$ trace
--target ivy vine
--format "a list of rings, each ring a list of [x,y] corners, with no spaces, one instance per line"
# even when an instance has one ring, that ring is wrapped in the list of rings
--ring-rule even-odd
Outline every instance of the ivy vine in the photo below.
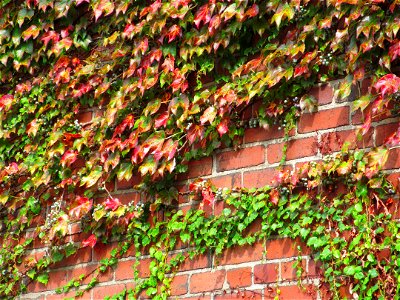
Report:
[[[3,239],[0,255],[0,297],[16,297],[33,281],[48,283],[48,268],[73,254],[81,247],[94,247],[97,242],[123,241],[110,260],[94,271],[92,287],[101,272],[116,263],[132,239],[137,246],[150,246],[155,271],[130,294],[135,295],[142,289],[165,298],[171,278],[164,275],[174,271],[170,264],[165,264],[166,253],[175,246],[174,232],[186,232],[178,237],[185,242],[199,241],[192,254],[200,253],[205,246],[215,248],[216,253],[230,246],[224,240],[211,242],[207,236],[196,236],[187,227],[222,222],[240,235],[236,224],[249,225],[235,203],[249,203],[244,209],[261,218],[260,211],[276,214],[296,205],[296,201],[311,201],[314,207],[316,198],[302,195],[295,200],[297,182],[291,186],[283,180],[279,188],[255,192],[268,198],[264,207],[250,209],[250,202],[257,206],[265,202],[244,191],[237,198],[227,197],[235,209],[221,217],[206,219],[199,210],[183,215],[170,212],[171,221],[147,222],[160,208],[173,205],[179,192],[174,186],[177,174],[184,173],[190,160],[209,155],[221,146],[237,146],[247,124],[244,111],[257,100],[261,102],[260,108],[248,126],[293,128],[301,113],[316,110],[317,102],[308,92],[317,84],[339,79],[334,98],[347,99],[355,83],[371,78],[371,87],[367,93],[354,101],[354,110],[362,110],[365,118],[359,135],[366,134],[375,120],[383,115],[398,116],[400,78],[398,72],[400,50],[399,31],[400,1],[367,0],[216,1],[173,0],[169,1],[90,0],[31,0],[21,1],[0,0],[0,229]],[[346,245],[339,237],[332,244],[324,228],[306,234],[307,225],[316,224],[318,216],[308,216],[311,224],[303,224],[298,235],[308,242],[313,237],[322,262],[333,259],[344,250],[353,255],[341,261],[331,270],[325,264],[326,280],[332,287],[351,282],[353,291],[367,297],[396,295],[396,226],[385,213],[380,215],[390,189],[378,171],[386,159],[389,149],[400,144],[400,130],[388,134],[385,145],[364,156],[344,154],[333,171],[318,169],[319,163],[307,171],[335,182],[357,167],[357,174],[345,182],[350,194],[330,201],[318,200],[330,209],[328,216],[336,216],[330,225],[339,226],[337,218],[355,218],[342,226],[353,226],[361,245]],[[131,187],[151,201],[122,203],[114,196],[111,187],[114,181],[128,181],[137,176],[138,184]],[[70,225],[78,223],[90,236],[80,243],[67,243]],[[364,251],[379,251],[387,246],[393,254],[393,261],[382,261],[363,255]],[[35,239],[49,248],[44,257],[36,258],[29,254]],[[198,195],[206,206],[215,199],[213,188],[208,183]],[[267,237],[271,232],[267,226],[256,237],[238,237],[237,244]],[[391,234],[384,238],[377,224],[387,227]],[[317,179],[309,188],[330,184]],[[293,236],[283,228],[275,228],[275,233]],[[144,238],[142,232],[152,232],[151,239]],[[83,276],[69,286],[79,286]],[[172,264],[179,264],[183,258],[178,256]],[[167,248],[161,253],[157,241]],[[366,275],[365,283],[361,283],[360,274]],[[215,235],[228,233],[218,229]]]

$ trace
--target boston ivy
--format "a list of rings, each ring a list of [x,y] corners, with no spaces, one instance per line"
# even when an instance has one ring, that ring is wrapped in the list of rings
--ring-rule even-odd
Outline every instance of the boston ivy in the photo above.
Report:
[[[311,87],[319,83],[340,79],[335,94],[336,99],[345,99],[350,95],[353,85],[366,78],[373,80],[369,92],[354,102],[354,109],[362,109],[366,118],[359,134],[367,133],[375,118],[387,112],[397,117],[400,80],[397,73],[400,50],[399,31],[399,1],[370,0],[215,1],[174,0],[170,1],[86,0],[33,0],[19,1],[1,0],[0,5],[0,212],[3,243],[0,252],[1,273],[0,295],[11,298],[23,291],[32,279],[46,284],[48,267],[75,252],[77,247],[94,246],[98,240],[125,239],[139,221],[137,230],[150,230],[146,214],[155,212],[158,205],[170,205],[177,196],[176,188],[172,188],[176,174],[186,172],[188,160],[208,155],[221,146],[238,145],[246,123],[244,110],[256,100],[262,103],[255,119],[248,125],[267,128],[275,123],[290,129],[301,112],[315,110],[316,100],[308,93]],[[133,176],[139,177],[138,191],[152,196],[153,203],[145,206],[135,203],[124,205],[109,192],[108,183],[115,180],[130,180]],[[367,155],[376,165],[369,165],[358,178],[374,178],[385,159],[389,147],[397,146],[400,138],[399,130],[389,136],[384,147]],[[80,245],[67,243],[69,224],[78,222],[92,235]],[[36,237],[50,249],[43,258],[35,258],[28,255],[32,242]],[[345,276],[352,276],[361,272],[349,257]],[[215,197],[210,186],[201,194],[206,204]],[[377,289],[369,293],[387,295],[387,287],[379,283]],[[344,164],[335,174],[340,176],[351,166]],[[359,190],[357,197],[364,208],[366,201]],[[331,273],[335,282],[343,273]],[[91,114],[92,118],[85,120],[83,114]],[[153,281],[146,285],[151,288],[156,289]],[[105,195],[106,201],[95,200]],[[369,224],[360,219],[356,224]],[[358,203],[355,212],[362,212]]]

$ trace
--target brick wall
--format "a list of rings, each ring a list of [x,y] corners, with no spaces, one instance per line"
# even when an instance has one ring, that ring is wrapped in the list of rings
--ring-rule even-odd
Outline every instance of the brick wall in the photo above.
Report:
[[[184,263],[173,280],[171,294],[178,299],[233,299],[237,298],[256,299],[273,299],[277,294],[282,299],[323,299],[327,297],[320,285],[320,270],[311,258],[309,249],[299,242],[280,237],[276,237],[263,243],[230,249],[221,256],[215,257],[209,253]],[[326,154],[340,150],[344,141],[351,142],[351,148],[366,148],[381,145],[386,135],[397,128],[397,119],[385,115],[377,122],[373,122],[371,129],[360,142],[356,138],[356,131],[362,121],[362,115],[358,112],[351,114],[351,103],[359,94],[365,92],[369,86],[368,81],[355,87],[351,96],[346,99],[334,99],[333,89],[329,84],[314,88],[311,92],[319,101],[319,112],[306,114],[300,118],[297,129],[291,132],[286,167],[291,169],[306,161],[319,160]],[[272,183],[282,155],[283,142],[283,130],[273,127],[268,130],[259,128],[246,130],[241,148],[236,151],[228,148],[220,150],[211,157],[190,163],[188,173],[179,178],[182,182],[181,189],[186,189],[186,183],[199,176],[211,179],[217,187],[259,187]],[[80,274],[92,271],[102,257],[107,257],[112,246],[97,246],[93,249],[84,248],[54,269],[51,273],[49,283],[46,287],[40,284],[29,285],[29,294],[22,295],[21,299],[61,299],[72,295],[55,295],[54,289]],[[125,256],[115,269],[101,276],[99,285],[83,296],[83,299],[98,299],[134,286],[132,267],[136,261],[133,257]],[[110,186],[116,196],[124,202],[140,197],[130,189],[137,179],[133,178],[130,182],[116,182]],[[393,149],[390,153],[386,168],[394,182],[398,183],[396,169],[400,167],[400,149]],[[303,289],[298,288],[298,281],[293,265],[299,259],[307,273],[302,280]],[[142,276],[147,276],[149,260],[145,255],[140,262],[139,271]],[[188,210],[198,204],[189,202],[185,197],[181,197],[178,202],[183,210]],[[219,214],[223,208],[223,203],[217,201],[207,213]],[[79,234],[79,227],[72,225],[71,230],[77,234],[72,241],[77,241],[83,239],[83,234]],[[38,243],[32,251],[32,255],[41,255],[43,250]],[[94,112],[86,112],[79,117],[84,121],[88,121]],[[250,108],[247,114],[250,118],[256,109]],[[257,230],[260,225],[256,222],[250,230]]]

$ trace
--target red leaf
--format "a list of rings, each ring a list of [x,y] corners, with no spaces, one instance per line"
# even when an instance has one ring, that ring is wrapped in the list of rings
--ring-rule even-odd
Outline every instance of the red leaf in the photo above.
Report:
[[[161,0],[158,0],[149,6],[145,8],[141,11],[140,16],[141,18],[149,13],[150,13],[154,14],[161,6],[162,5]]]
[[[205,24],[206,24],[210,21],[211,17],[211,14],[210,9],[208,4],[205,4],[199,8],[194,17],[194,22],[197,28],[199,28],[201,22],[203,22]]]
[[[117,135],[121,135],[124,132],[127,127],[130,129],[133,127],[134,123],[134,116],[131,114],[130,114],[118,125],[114,131],[113,136],[114,139]]]
[[[77,159],[78,153],[76,150],[68,150],[67,149],[61,158],[61,164],[63,167],[68,166],[69,166],[74,163]]]
[[[8,111],[11,107],[12,101],[13,103],[14,97],[12,95],[6,94],[7,95],[3,95],[0,99],[0,111],[4,109],[6,111]]]
[[[271,203],[274,203],[272,204],[277,205],[279,201],[279,193],[277,189],[275,189],[271,190],[271,191],[269,195],[270,195],[270,199],[269,199]]]
[[[104,203],[105,207],[105,208],[113,211],[121,205],[121,204],[118,198],[113,198],[109,197],[109,199],[108,197]]]
[[[174,25],[170,27],[166,35],[168,38],[168,43],[169,43],[176,39],[177,36],[182,36],[182,32],[181,29],[178,25],[174,24]]]
[[[97,21],[100,16],[104,13],[105,17],[106,16],[110,14],[114,11],[114,4],[112,1],[106,0],[101,0],[96,4],[95,4],[94,8],[95,20]]]
[[[216,29],[220,26],[221,22],[221,17],[218,15],[214,15],[211,19],[208,28],[208,30],[211,36],[215,34]]]
[[[89,247],[93,248],[97,242],[97,237],[93,234],[86,239],[87,240],[82,241],[82,247],[84,247],[91,246]]]
[[[200,121],[202,125],[203,125],[208,122],[209,122],[211,125],[214,120],[217,114],[217,111],[215,107],[214,106],[210,106],[205,110],[203,114],[200,118]]]
[[[259,12],[259,8],[257,4],[253,4],[245,13],[245,16],[251,17],[255,17]]]
[[[63,132],[63,143],[68,146],[72,145],[72,143],[73,143],[75,139],[81,138],[82,136],[81,134],[77,134],[69,133],[65,132],[64,134]]]
[[[391,59],[391,61],[394,61],[399,55],[400,57],[400,41],[397,41],[397,42],[391,45],[389,49],[389,55]]]
[[[228,132],[228,124],[229,120],[226,118],[224,118],[217,127],[217,130],[221,138],[222,136],[223,135]]]
[[[53,43],[58,42],[60,38],[59,34],[56,32],[51,30],[51,31],[46,32],[42,35],[40,39],[44,44],[46,46],[51,41],[53,41]]]
[[[163,126],[165,127],[167,123],[169,117],[169,113],[167,111],[158,116],[155,120],[155,128],[159,128],[159,127]]]
[[[193,144],[196,139],[198,138],[202,139],[204,135],[204,127],[200,125],[196,125],[192,124],[189,128],[189,129],[187,133],[187,137],[189,141],[190,144]]]
[[[400,84],[400,78],[393,74],[387,74],[380,78],[374,86],[375,87],[377,91],[381,93],[383,98],[386,94],[391,94],[395,93],[399,90]]]
[[[70,217],[76,220],[80,219],[83,215],[87,214],[91,209],[93,204],[92,200],[89,199],[85,197],[77,196],[75,200],[76,205],[74,208],[70,209],[69,214]]]
[[[397,131],[390,136],[385,140],[385,144],[389,145],[390,146],[396,146],[400,144],[400,127],[398,127]]]
[[[303,74],[308,72],[309,71],[308,66],[298,65],[300,66],[296,66],[295,69],[294,74],[294,78],[295,78],[302,75]]]
[[[208,188],[210,187],[202,189],[202,193],[203,201],[204,204],[210,206],[213,204],[215,198],[213,193],[211,189],[212,188]]]

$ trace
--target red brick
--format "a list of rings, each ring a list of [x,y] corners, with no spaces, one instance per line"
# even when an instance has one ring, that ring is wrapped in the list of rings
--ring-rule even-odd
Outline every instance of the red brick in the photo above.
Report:
[[[212,159],[211,157],[207,157],[202,159],[189,162],[188,167],[188,172],[184,174],[180,174],[178,177],[178,180],[184,180],[197,177],[209,175],[212,173]]]
[[[352,124],[357,125],[359,125],[363,123],[365,119],[365,115],[366,116],[371,113],[371,105],[370,105],[362,112],[360,109],[351,114],[351,120]],[[389,106],[382,112],[377,116],[374,116],[372,120],[374,122],[382,121],[383,120],[392,117],[390,110],[390,105],[391,107],[390,103]]]
[[[224,201],[218,201],[214,203],[214,212],[213,212],[215,216],[220,215],[222,214],[223,210],[223,209],[228,208],[232,211],[235,211],[235,208],[232,206],[228,204]]]
[[[198,256],[197,256],[192,259],[187,258],[179,267],[178,272],[193,270],[206,268],[211,267],[211,262],[208,254],[203,254]]]
[[[223,171],[230,170],[259,165],[265,162],[265,148],[262,146],[255,146],[253,147],[245,148],[235,151],[229,151],[218,154],[216,158],[217,160],[217,171]]]
[[[171,284],[171,296],[176,296],[186,294],[188,291],[188,275],[182,275],[178,276],[175,276]]]
[[[344,130],[346,131],[332,132],[326,133],[321,136],[320,149],[321,153],[325,154],[333,152],[340,151],[344,143],[346,142],[350,143],[349,148],[351,149],[360,148],[364,148],[373,146],[372,130],[368,131],[366,135],[360,136],[361,140],[358,139],[356,130]]]
[[[252,291],[246,290],[242,290],[238,289],[240,290],[232,290],[220,295],[215,295],[214,298],[216,300],[222,300],[241,299],[263,300],[262,299],[262,291],[256,290]]]
[[[68,257],[57,263],[56,263],[54,267],[56,268],[74,265],[82,263],[90,262],[92,259],[92,249],[89,247],[85,247],[87,248],[82,248],[78,249],[76,253]]]
[[[316,155],[318,150],[317,147],[317,141],[316,137],[309,137],[311,138],[306,138],[295,140],[289,141],[287,150],[286,155],[286,160],[290,160],[298,158],[311,156]],[[267,152],[268,163],[275,163],[280,161],[283,154],[283,150],[285,143],[279,143],[277,144],[268,145]]]
[[[271,263],[269,264],[262,264],[254,266],[254,282],[255,284],[260,283],[270,283],[279,281],[278,274],[279,265],[275,263]]]
[[[119,199],[122,204],[126,205],[132,202],[135,204],[139,202],[140,200],[140,194],[136,192],[130,192],[132,193],[127,193],[115,195],[114,197]]]
[[[86,275],[93,274],[84,279],[83,284],[88,284],[91,280],[92,279],[95,272],[94,272],[98,266],[99,265],[87,265],[83,266],[79,266],[67,271],[65,271],[68,275],[68,279],[69,281],[73,279],[78,279],[80,275]],[[99,282],[104,282],[111,281],[113,278],[113,271],[109,268],[106,272],[102,273],[99,274],[98,279]]]
[[[400,174],[398,173],[393,173],[388,176],[388,180],[392,183],[394,187],[398,189],[400,186]]]
[[[296,280],[297,278],[296,271],[297,273],[297,268],[295,267],[297,262],[298,261],[293,261],[289,262],[282,262],[281,265],[281,280],[285,281],[288,280]],[[306,266],[306,262],[304,261],[302,261],[302,267],[305,273]]]
[[[293,257],[298,256],[299,252],[298,252],[296,243],[295,241],[288,238],[284,238],[280,239],[268,240],[266,244],[266,255],[267,259],[275,259]]]
[[[400,149],[398,148],[393,149],[389,150],[389,153],[387,161],[384,167],[384,169],[393,169],[400,168]]]
[[[263,187],[267,185],[273,186],[275,183],[274,184],[274,179],[279,172],[279,170],[275,168],[266,168],[268,169],[263,169],[259,170],[244,172],[243,175],[243,186],[247,188],[251,188],[253,187],[258,188]],[[287,167],[284,169],[291,169],[291,167]]]
[[[241,187],[241,173],[233,173],[235,174],[231,174],[217,177],[211,179],[212,184],[219,188],[223,188],[225,187],[230,188],[237,187]]]
[[[313,260],[309,260],[308,263],[308,272],[304,275],[312,277],[317,277],[322,276],[323,272],[321,268],[321,264],[319,261],[318,263]]]
[[[361,95],[365,95],[371,93],[372,87],[372,78],[364,78],[360,83]]]
[[[92,112],[90,111],[85,111],[87,112],[82,112],[77,115],[77,119],[79,122],[80,123],[86,123],[91,121],[92,119]]]
[[[62,300],[68,298],[74,298],[75,294],[75,292],[68,292],[70,293],[56,294],[52,295],[48,295],[46,296],[46,300]],[[86,294],[83,295],[83,296],[78,299],[90,299],[90,295]]]
[[[205,295],[202,295],[198,296],[191,297],[185,298],[182,299],[186,300],[211,300],[211,296]]]
[[[97,262],[104,258],[109,258],[111,255],[112,248],[113,249],[118,247],[118,243],[104,244],[100,242],[98,243],[97,243],[93,249],[93,261]]]
[[[379,146],[383,145],[386,139],[391,135],[396,132],[399,126],[399,124],[397,123],[390,123],[392,124],[388,124],[377,126],[375,130],[376,135],[375,138],[375,146]]]
[[[94,288],[92,293],[92,299],[103,299],[107,296],[111,296],[121,292],[125,289],[125,285],[123,284],[113,284],[115,285],[99,286]]]
[[[193,293],[197,293],[217,290],[221,289],[223,285],[225,278],[225,270],[218,270],[218,271],[199,273],[192,274],[190,281],[190,292]]]
[[[56,270],[58,271],[53,271],[49,272],[49,280],[47,286],[46,284],[46,289],[48,290],[52,290],[65,285],[68,281],[67,272],[63,270]]]
[[[249,262],[261,260],[263,257],[263,252],[264,248],[262,242],[258,242],[252,245],[238,246],[230,248],[224,251],[221,258],[217,258],[218,264],[223,265],[233,264],[237,264],[245,262]]]
[[[124,179],[120,181],[118,179],[116,184],[117,190],[131,189],[132,188],[136,185],[137,185],[141,182],[141,178],[140,175],[133,175],[130,180],[126,180]]]
[[[275,126],[272,126],[268,129],[263,129],[262,127],[258,128],[254,128],[248,129],[245,130],[244,138],[244,142],[247,143],[258,142],[270,140],[284,137],[284,130],[282,129],[278,130],[279,126],[277,125],[273,125]]]
[[[323,129],[333,128],[349,124],[349,107],[347,106],[342,107],[321,111],[314,113],[308,114],[303,114],[300,118],[298,125],[298,132],[301,133],[311,132]]]
[[[323,105],[331,103],[333,98],[333,88],[328,84],[325,85],[313,87],[310,91],[309,94],[315,97],[318,102],[319,105]]]
[[[250,267],[245,267],[247,268],[241,268],[230,270],[227,271],[227,281],[230,287],[231,288],[246,287],[251,285],[252,281],[252,271]]]
[[[303,290],[299,287],[296,285],[292,286],[283,286],[279,287],[280,295],[279,294],[279,299],[286,300],[312,300],[316,299],[316,288],[313,286],[309,285],[305,287],[305,290]]]

